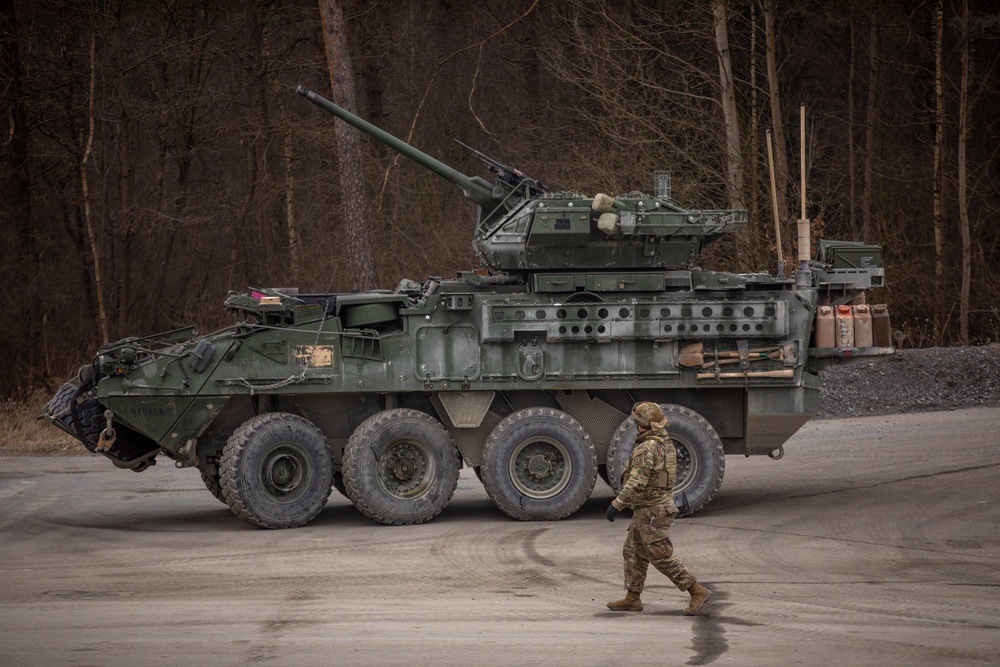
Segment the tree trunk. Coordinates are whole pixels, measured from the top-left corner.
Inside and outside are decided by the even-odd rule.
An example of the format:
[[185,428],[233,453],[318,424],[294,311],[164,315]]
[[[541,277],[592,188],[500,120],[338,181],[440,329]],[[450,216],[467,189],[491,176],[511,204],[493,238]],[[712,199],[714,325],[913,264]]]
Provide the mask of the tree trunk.
[[[749,79],[750,83],[751,107],[750,111],[751,127],[750,131],[751,141],[755,142],[759,140],[759,126],[757,88],[757,16],[755,3],[750,3],[751,20],[750,69]],[[758,187],[759,163],[758,159],[752,159],[748,164],[750,171],[749,178],[751,185],[749,189],[751,215],[756,215],[758,208],[759,191]],[[751,155],[756,155],[756,150],[750,150]]]
[[848,80],[847,99],[848,113],[847,132],[848,164],[849,198],[849,224],[853,237],[858,238],[856,202],[857,198],[857,185],[855,143],[855,103],[854,98],[855,76],[855,55],[856,27],[852,16],[849,22],[850,27]]
[[726,139],[725,154],[727,179],[726,183],[730,208],[737,209],[744,208],[742,192],[743,188],[743,170],[738,111],[736,105],[734,84],[728,38],[726,8],[723,0],[715,0],[713,6],[715,37],[718,55],[720,88]]
[[95,289],[98,308],[98,320],[101,342],[108,342],[111,338],[108,316],[104,293],[105,289],[100,246],[91,211],[88,170],[88,163],[92,148],[95,131],[96,60],[96,29],[91,19],[91,40],[89,48],[89,75],[87,130],[81,142],[82,151],[78,166],[80,181],[84,223],[91,255]]
[[962,0],[962,34],[964,43],[962,52],[960,94],[958,118],[958,203],[960,220],[962,269],[960,303],[960,341],[962,345],[969,345],[969,321],[971,278],[971,246],[968,198],[967,149],[969,104],[969,85],[972,67],[971,54],[972,46],[970,41],[968,0]]
[[[787,197],[788,167],[784,136],[777,68],[775,19],[776,7],[775,3],[768,1],[763,10],[765,21],[767,72],[768,79],[772,125],[775,147],[775,154],[774,159],[775,165],[776,205],[781,222],[787,221],[788,217]],[[783,247],[782,256],[788,256]]]
[[[29,164],[29,125],[24,96],[24,74],[19,51],[20,29],[13,0],[3,0],[0,4],[0,89],[5,91],[0,108],[0,231],[0,237],[16,246],[16,251],[9,254],[11,267],[20,282],[18,289],[21,300],[0,314],[0,325],[15,347],[7,350],[10,358],[20,360],[31,375],[38,366],[37,357],[42,331],[38,302],[40,271],[40,258],[36,233],[32,218],[31,193],[31,176]],[[8,383],[0,380],[0,393]],[[11,237],[5,236],[8,229],[14,233]]]
[[244,141],[245,191],[239,215],[233,217],[234,233],[234,242],[231,248],[229,281],[230,285],[249,279],[257,281],[271,281],[267,266],[250,263],[256,246],[266,245],[264,224],[267,217],[264,200],[268,191],[267,147],[270,140],[266,96],[265,68],[262,51],[262,29],[261,4],[251,3],[247,7],[243,18],[245,45],[242,55],[244,93],[247,111]]
[[943,11],[943,0],[936,0],[935,7],[935,134],[933,154],[933,209],[935,286],[936,296],[933,323],[934,336],[937,345],[943,345],[945,319],[947,315],[947,304],[945,286],[945,255],[942,196],[943,175],[942,162],[942,152],[945,117],[943,87],[943,34],[944,30]]
[[875,128],[877,103],[878,47],[878,35],[877,6],[872,6],[872,12],[869,45],[869,72],[867,100],[865,146],[864,179],[864,190],[862,196],[862,240],[866,242],[870,240],[872,231],[873,221],[874,158],[875,146]]
[[[342,217],[347,244],[346,251],[350,262],[352,289],[367,290],[375,287],[377,280],[370,234],[368,206],[364,189],[361,153],[361,139],[357,130],[340,121],[334,125],[339,150]],[[356,111],[356,99],[353,72],[348,52],[346,29],[339,0],[318,0],[322,23],[327,63],[330,77],[333,101],[351,112]]]
[[[275,98],[278,111],[278,121],[282,129],[282,157],[284,172],[284,190],[283,195],[286,223],[286,237],[289,253],[289,274],[287,277],[288,285],[297,287],[301,278],[301,248],[295,202],[294,159],[294,139],[291,119],[287,113],[285,103],[285,93],[276,74],[272,76],[271,84],[279,91]],[[262,35],[263,53],[265,60],[270,60],[269,32],[265,26]]]
[[116,288],[117,294],[117,324],[120,330],[128,329],[130,311],[131,244],[134,232],[132,199],[133,173],[131,158],[129,105],[124,52],[126,48],[122,16],[122,8],[120,4],[115,15],[117,83],[116,84],[119,110],[117,142],[118,146],[120,174],[119,192],[120,200],[120,217],[117,235],[118,247],[113,259],[117,272]]

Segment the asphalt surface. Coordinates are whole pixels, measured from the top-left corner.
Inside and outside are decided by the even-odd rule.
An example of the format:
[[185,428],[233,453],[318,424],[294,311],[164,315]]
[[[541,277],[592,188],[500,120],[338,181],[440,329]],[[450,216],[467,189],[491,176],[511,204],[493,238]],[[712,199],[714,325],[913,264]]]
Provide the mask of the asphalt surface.
[[721,492],[705,511],[674,524],[675,551],[715,594],[700,617],[682,616],[687,597],[654,570],[648,578],[642,613],[612,613],[604,604],[621,596],[621,548],[628,516],[610,525],[603,516],[612,491],[599,480],[593,497],[578,514],[559,523],[521,523],[495,509],[471,471],[464,471],[454,500],[436,520],[416,527],[386,527],[371,523],[335,492],[320,518],[300,530],[262,531],[241,523],[203,487],[197,472],[159,465],[139,475],[115,469],[102,457],[0,457],[0,666],[12,665],[573,665],[973,665],[1000,662],[1000,408],[977,409],[811,422],[787,445],[784,460],[730,458]]

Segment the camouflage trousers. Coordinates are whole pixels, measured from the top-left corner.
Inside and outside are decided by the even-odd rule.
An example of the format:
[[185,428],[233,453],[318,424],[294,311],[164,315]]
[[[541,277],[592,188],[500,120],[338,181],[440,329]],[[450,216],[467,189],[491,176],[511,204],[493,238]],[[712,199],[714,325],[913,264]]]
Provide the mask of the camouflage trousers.
[[669,537],[669,528],[677,514],[676,510],[663,505],[634,510],[633,517],[623,549],[625,588],[636,593],[642,592],[649,564],[665,575],[682,591],[687,591],[695,582],[695,578],[679,559],[674,556],[672,543]]

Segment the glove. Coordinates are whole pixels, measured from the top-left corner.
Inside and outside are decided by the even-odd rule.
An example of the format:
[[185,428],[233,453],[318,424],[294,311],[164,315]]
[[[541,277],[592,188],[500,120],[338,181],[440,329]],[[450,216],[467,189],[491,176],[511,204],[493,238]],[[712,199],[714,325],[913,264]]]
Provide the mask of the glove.
[[609,506],[606,512],[606,517],[609,522],[614,522],[619,510],[613,505],[609,505]]

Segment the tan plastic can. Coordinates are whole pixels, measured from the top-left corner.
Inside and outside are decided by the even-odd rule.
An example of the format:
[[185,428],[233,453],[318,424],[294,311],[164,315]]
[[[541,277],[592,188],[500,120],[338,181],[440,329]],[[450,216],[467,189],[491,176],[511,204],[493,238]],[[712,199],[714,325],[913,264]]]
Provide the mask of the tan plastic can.
[[852,312],[852,306],[848,305],[837,306],[835,318],[836,326],[836,337],[837,347],[844,348],[850,348],[855,347],[854,334],[854,324]]
[[815,343],[817,348],[836,348],[835,319],[832,306],[825,305],[817,309],[815,336]]
[[873,339],[872,318],[869,306],[862,304],[853,307],[855,347],[872,347],[874,344]]

